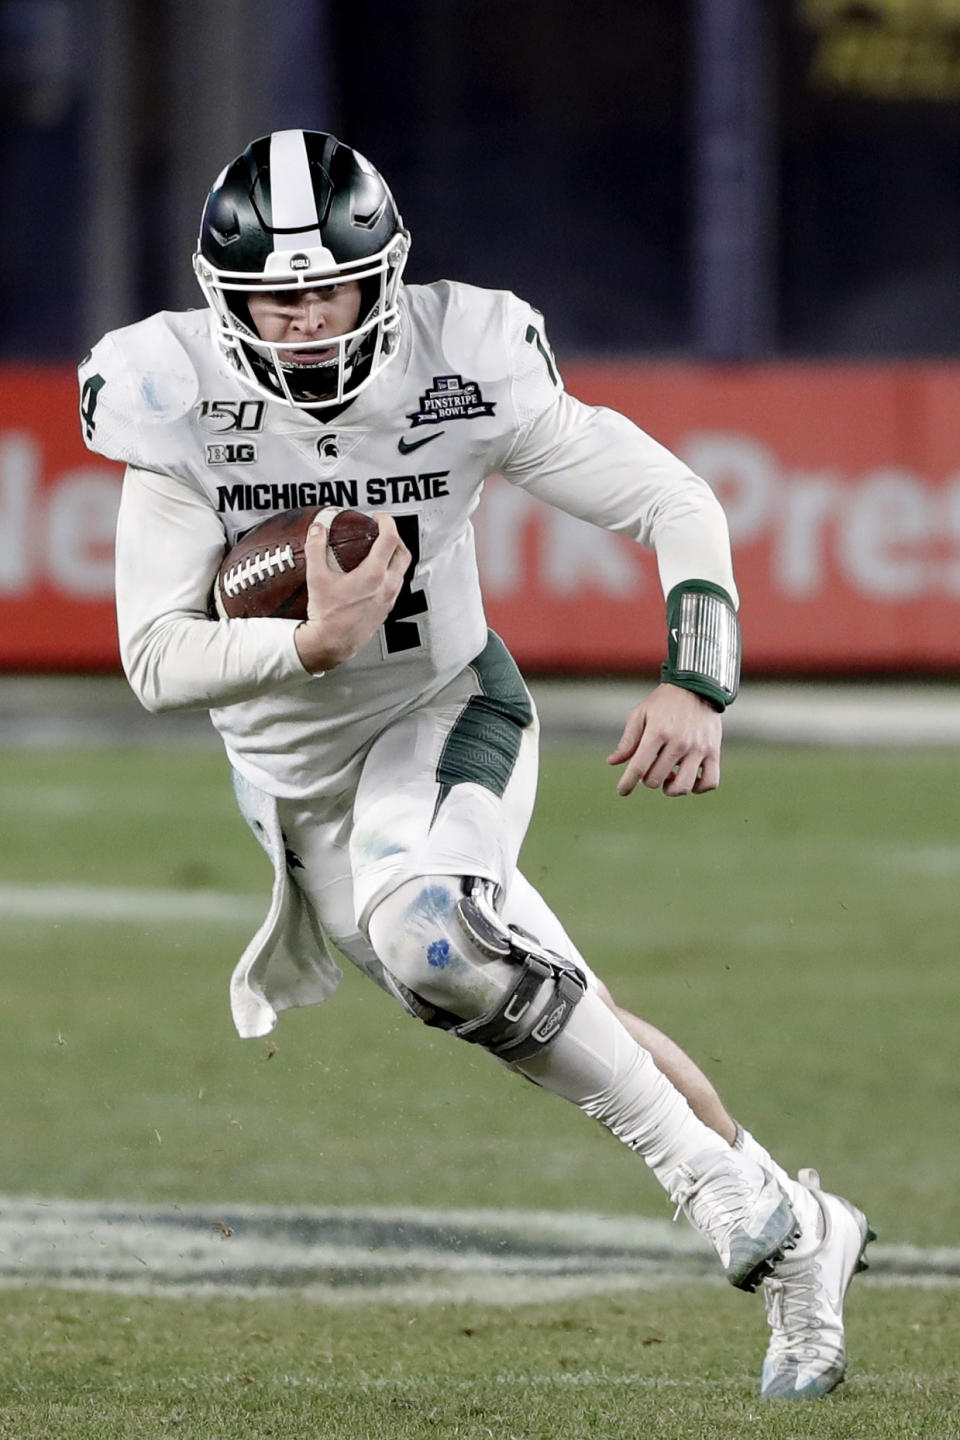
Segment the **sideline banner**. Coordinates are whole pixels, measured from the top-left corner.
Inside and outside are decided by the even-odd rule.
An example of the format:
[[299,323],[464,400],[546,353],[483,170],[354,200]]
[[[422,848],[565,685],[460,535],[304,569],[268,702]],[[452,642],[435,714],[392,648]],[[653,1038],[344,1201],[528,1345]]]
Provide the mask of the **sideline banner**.
[[[774,365],[736,368],[615,362],[565,366],[567,387],[586,401],[620,409],[680,456],[713,486],[729,516],[742,603],[746,673],[847,674],[859,670],[944,671],[960,664],[960,365]],[[61,367],[3,367],[0,378],[0,667],[11,670],[115,668],[118,664],[112,602],[112,547],[121,469],[87,452],[80,437],[74,373]],[[489,617],[527,669],[654,671],[663,655],[663,603],[652,555],[631,543],[555,512],[499,479],[490,480],[475,520]]]
[[[567,365],[566,386],[581,399],[619,409],[681,457],[715,489],[728,514],[741,599],[745,674],[793,672],[847,674],[853,671],[940,671],[960,665],[960,365],[703,367],[641,363]],[[542,667],[625,669],[658,665],[663,649],[663,604],[652,556],[627,542],[557,514],[501,482],[478,512],[490,622],[511,636],[516,655]]]
[[81,437],[75,372],[65,367],[6,367],[0,368],[0,667],[10,670],[78,670],[119,667],[112,599],[114,534],[122,468],[87,452]]

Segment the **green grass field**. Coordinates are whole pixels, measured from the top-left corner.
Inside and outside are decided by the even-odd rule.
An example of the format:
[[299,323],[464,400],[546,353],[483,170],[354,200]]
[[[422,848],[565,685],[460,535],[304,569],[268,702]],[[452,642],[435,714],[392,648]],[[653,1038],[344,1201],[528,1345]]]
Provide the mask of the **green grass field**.
[[[395,1014],[388,999],[351,973],[325,1007],[284,1017],[269,1041],[238,1041],[229,1020],[226,981],[270,886],[266,862],[235,813],[224,763],[214,751],[128,750],[0,753],[0,914],[3,938],[3,1192],[7,1195],[223,1205],[497,1207],[669,1218],[669,1207],[642,1164],[559,1101],[519,1083],[486,1057]],[[955,822],[960,753],[730,747],[721,792],[695,801],[616,797],[599,749],[549,749],[524,864],[620,1000],[667,1029],[698,1058],[735,1113],[789,1165],[818,1164],[828,1185],[863,1203],[885,1243],[954,1246],[958,1189],[955,944],[960,846]],[[6,1320],[0,1371],[0,1437],[148,1437],[545,1437],[897,1437],[957,1435],[959,1328],[954,1290],[857,1285],[850,1316],[851,1379],[834,1398],[812,1408],[763,1406],[754,1398],[764,1329],[759,1304],[709,1282],[516,1307],[315,1305],[298,1296],[194,1299],[8,1288],[0,1298]],[[237,896],[237,915],[198,917],[173,904],[168,920],[83,913],[58,886]]]

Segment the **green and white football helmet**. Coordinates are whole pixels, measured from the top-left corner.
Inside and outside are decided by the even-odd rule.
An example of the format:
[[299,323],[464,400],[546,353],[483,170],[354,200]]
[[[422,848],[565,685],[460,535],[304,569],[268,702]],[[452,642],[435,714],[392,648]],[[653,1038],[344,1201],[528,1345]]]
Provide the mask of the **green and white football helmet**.
[[[324,131],[284,130],[255,140],[217,177],[204,208],[193,268],[215,319],[217,344],[240,380],[260,396],[311,412],[351,401],[375,378],[396,352],[399,336],[399,291],[410,242],[390,190],[374,167],[360,154]],[[342,336],[283,346],[262,340],[251,321],[246,299],[252,291],[283,292],[315,288],[355,280],[361,287],[360,313],[355,328]],[[311,361],[311,353],[326,351],[324,358]]]

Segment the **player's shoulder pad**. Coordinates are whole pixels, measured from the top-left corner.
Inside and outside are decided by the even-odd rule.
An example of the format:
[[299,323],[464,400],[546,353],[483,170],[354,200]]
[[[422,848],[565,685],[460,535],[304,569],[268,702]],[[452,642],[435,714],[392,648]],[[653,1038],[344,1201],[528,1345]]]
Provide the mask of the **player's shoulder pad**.
[[87,447],[114,460],[154,468],[163,465],[177,451],[181,421],[188,416],[199,394],[199,379],[193,351],[198,344],[209,344],[209,318],[206,311],[160,312],[132,325],[107,333],[81,362],[79,369],[81,426]]
[[514,371],[517,345],[522,343],[528,327],[543,319],[532,307],[509,291],[488,289],[450,280],[439,280],[431,284],[406,287],[414,324],[428,328],[439,339],[444,362],[452,372],[466,374],[476,381],[494,381],[509,378]]

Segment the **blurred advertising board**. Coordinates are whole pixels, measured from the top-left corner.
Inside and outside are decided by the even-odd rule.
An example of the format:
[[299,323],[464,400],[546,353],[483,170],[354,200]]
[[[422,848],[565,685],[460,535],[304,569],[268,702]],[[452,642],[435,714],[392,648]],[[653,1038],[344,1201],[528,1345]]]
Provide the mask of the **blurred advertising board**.
[[[565,367],[567,387],[584,400],[620,409],[681,456],[716,489],[729,517],[742,603],[746,670],[754,674],[950,670],[960,658],[960,365],[780,365],[733,367],[590,362]],[[30,670],[116,668],[117,658],[112,602],[112,545],[121,469],[87,452],[80,439],[74,377],[64,368],[4,368],[0,397],[0,667]],[[559,514],[499,479],[492,479],[477,514],[478,543],[489,617],[527,669],[651,671],[663,652],[663,606],[653,557],[630,542]]]
[[0,368],[0,666],[10,670],[75,670],[115,668],[119,665],[112,601],[114,533],[122,468],[87,452],[80,435],[76,374],[66,367],[5,367]]

